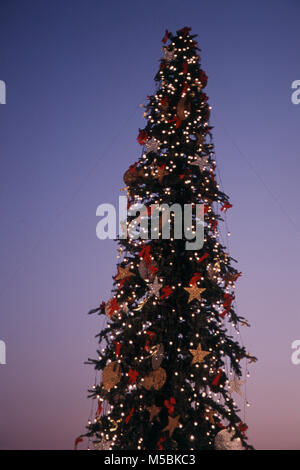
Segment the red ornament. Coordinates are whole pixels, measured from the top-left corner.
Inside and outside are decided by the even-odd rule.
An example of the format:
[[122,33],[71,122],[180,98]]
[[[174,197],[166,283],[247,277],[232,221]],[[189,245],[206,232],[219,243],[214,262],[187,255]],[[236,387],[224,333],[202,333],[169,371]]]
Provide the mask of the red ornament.
[[140,130],[138,135],[137,140],[140,145],[144,145],[148,139],[148,135],[147,131],[143,130]]
[[125,419],[125,423],[128,424],[134,412],[134,408],[132,408],[129,413],[127,417]]
[[144,245],[140,251],[139,253],[139,257],[144,259],[147,266],[150,266],[151,264],[150,245]]
[[222,213],[223,212],[227,212],[227,210],[233,207],[233,205],[227,202],[225,202],[221,208]]
[[176,401],[174,397],[171,397],[170,400],[166,400],[164,401],[164,405],[168,410],[168,414],[172,414],[174,411],[174,406],[176,403]]
[[98,407],[96,413],[96,417],[99,417],[101,415],[102,409],[102,403],[98,397]]
[[163,287],[162,290],[163,294],[159,297],[162,299],[166,299],[165,298],[169,297],[170,293],[171,295],[173,291],[172,287],[167,285],[168,286]]
[[76,438],[74,442],[74,450],[77,450],[77,447],[80,442],[83,442],[83,440],[81,436],[80,436]]
[[122,346],[122,344],[120,342],[114,341],[115,347],[115,351],[116,357],[119,357]]
[[197,263],[200,263],[209,257],[209,254],[207,253],[203,254],[199,259],[198,261],[197,259]]
[[107,304],[107,313],[109,317],[111,317],[115,314],[114,313],[120,310],[120,306],[119,306],[115,297],[114,296]]
[[128,376],[129,374],[129,381],[132,386],[135,382],[136,382],[137,378],[139,375],[138,371],[134,370],[130,368],[129,371]]
[[199,273],[195,273],[191,279],[189,283],[189,285],[196,285],[197,282],[200,278],[201,280],[201,274]]
[[188,72],[188,63],[183,63],[183,69],[182,69],[184,74],[187,74]]

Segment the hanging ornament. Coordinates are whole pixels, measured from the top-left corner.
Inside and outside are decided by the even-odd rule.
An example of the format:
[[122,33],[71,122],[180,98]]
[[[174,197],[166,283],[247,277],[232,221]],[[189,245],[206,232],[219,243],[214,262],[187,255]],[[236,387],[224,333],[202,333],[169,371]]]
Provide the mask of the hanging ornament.
[[185,290],[189,293],[189,297],[188,302],[189,304],[192,300],[196,299],[199,301],[201,301],[201,294],[207,289],[203,288],[200,288],[195,285],[194,285],[190,287],[184,287]]
[[168,416],[168,425],[161,431],[164,432],[169,432],[169,436],[172,437],[174,431],[178,426],[179,428],[180,423],[179,422],[180,416],[178,415],[177,417],[173,418],[170,416]]
[[244,450],[242,443],[240,438],[235,438],[233,439],[235,432],[227,429],[222,429],[224,430],[219,431],[216,436],[215,439],[215,449],[218,450]]
[[159,298],[159,292],[162,286],[162,284],[159,284],[158,278],[156,276],[153,283],[148,285],[149,291],[149,297],[153,296],[153,295],[157,298]]
[[162,368],[158,368],[158,369],[151,371],[144,379],[142,383],[143,387],[147,390],[156,389],[154,390],[159,390],[164,384],[166,380],[166,371]]
[[199,363],[203,362],[203,360],[206,356],[210,354],[210,353],[211,352],[202,350],[201,344],[199,343],[197,347],[197,349],[191,349],[189,350],[193,357],[192,364]]
[[152,368],[155,370],[159,368],[163,360],[164,356],[164,348],[162,344],[160,344],[153,347],[155,348],[153,352],[151,347],[150,353],[152,357],[151,361],[152,363]]
[[147,141],[145,145],[146,149],[146,154],[150,152],[154,152],[157,153],[159,149],[161,144],[160,141],[159,141],[153,137]]
[[209,164],[209,158],[207,157],[202,157],[198,155],[196,155],[196,159],[189,164],[194,165],[199,167],[200,172],[203,172]]
[[241,386],[246,382],[244,381],[239,380],[238,376],[235,374],[233,380],[229,382],[229,390],[231,395],[234,392],[238,393],[241,397],[242,395]]
[[108,391],[110,391],[114,386],[118,384],[121,378],[121,368],[119,363],[115,362],[111,362],[104,368],[102,376],[102,381],[104,388]]

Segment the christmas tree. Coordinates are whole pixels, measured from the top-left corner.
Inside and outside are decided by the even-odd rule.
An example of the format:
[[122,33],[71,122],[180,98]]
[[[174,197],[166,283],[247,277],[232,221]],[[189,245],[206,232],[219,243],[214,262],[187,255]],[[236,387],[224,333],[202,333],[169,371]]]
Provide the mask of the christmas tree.
[[[174,35],[167,30],[162,40],[164,53],[156,78],[157,88],[144,107],[147,123],[144,129],[140,129],[137,140],[142,147],[141,157],[124,174],[129,209],[138,203],[144,205],[138,217],[131,216],[124,222],[126,229],[133,223],[140,236],[119,238],[119,259],[111,298],[90,312],[105,316],[105,326],[97,336],[99,341],[98,358],[88,360],[100,373],[100,379],[90,391],[90,396],[97,401],[97,409],[86,434],[97,449],[192,450],[232,448],[250,449],[246,435],[247,426],[239,415],[240,411],[235,401],[235,394],[241,394],[244,383],[242,364],[256,361],[237,340],[240,326],[249,326],[246,320],[235,312],[235,283],[241,274],[233,265],[234,261],[220,242],[220,224],[226,211],[232,207],[227,196],[220,188],[215,175],[216,164],[212,139],[212,128],[209,124],[210,109],[204,89],[207,84],[207,77],[200,64],[199,48],[189,28],[185,27]],[[179,205],[183,212],[186,207],[202,208],[203,212],[192,213],[190,227],[175,233],[175,211],[162,210],[156,218],[157,223],[151,237],[146,237],[154,207]],[[203,242],[197,250],[187,244],[201,223],[204,228]],[[170,226],[170,237],[163,236],[165,226]]]

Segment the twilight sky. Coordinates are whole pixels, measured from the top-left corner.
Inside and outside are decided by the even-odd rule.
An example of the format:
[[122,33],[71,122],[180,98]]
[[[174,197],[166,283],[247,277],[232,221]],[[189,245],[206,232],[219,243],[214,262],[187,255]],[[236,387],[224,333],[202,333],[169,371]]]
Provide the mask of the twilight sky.
[[101,241],[96,238],[96,207],[103,202],[116,203],[123,184],[122,174],[139,157],[141,148],[136,141],[138,128],[145,126],[140,105],[154,89],[154,77],[161,57],[162,37],[166,28],[174,32],[184,26],[191,26],[202,50],[202,64],[209,78],[206,91],[210,98],[217,161],[224,189],[234,206],[228,215],[230,231],[230,254],[239,261],[239,268],[243,273],[236,292],[239,313],[248,318],[252,328],[243,330],[243,341],[260,362],[250,367],[251,375],[247,385],[247,398],[252,403],[246,414],[250,441],[258,449],[300,449],[300,367],[291,363],[291,342],[300,338],[300,321],[298,300],[300,223],[299,218],[299,137],[300,105],[291,104],[291,83],[300,77],[298,44],[300,40],[299,17],[299,0],[210,0],[111,1],[93,0],[0,0],[0,77],[7,85],[7,105],[0,105],[0,337],[7,345],[7,365],[0,365],[0,449],[71,449],[75,437],[83,432],[92,406],[85,396],[94,379],[93,367],[84,365],[86,358],[95,356],[96,344],[95,335],[102,325],[98,316],[86,316],[87,311],[109,298],[116,261],[116,245],[111,241]]

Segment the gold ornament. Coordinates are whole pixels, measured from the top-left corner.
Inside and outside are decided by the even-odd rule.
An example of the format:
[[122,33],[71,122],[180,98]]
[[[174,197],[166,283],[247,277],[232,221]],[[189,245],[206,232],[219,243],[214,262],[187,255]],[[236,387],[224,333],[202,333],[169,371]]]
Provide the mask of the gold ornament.
[[159,368],[157,369],[152,371],[146,376],[142,382],[143,387],[147,390],[156,389],[154,390],[159,390],[164,384],[166,380],[166,372],[163,368]]
[[156,417],[158,420],[158,421],[160,420],[158,414],[159,416],[160,410],[161,412],[161,407],[157,407],[156,405],[152,405],[151,407],[146,408],[150,415],[149,420],[151,423]]
[[118,269],[118,273],[116,277],[115,276],[115,280],[121,280],[135,275],[134,273],[130,272],[130,268],[131,267],[127,266],[124,268],[123,268],[119,266]]
[[203,360],[206,356],[210,354],[210,352],[202,350],[201,344],[199,343],[197,347],[197,349],[191,349],[189,350],[190,352],[193,356],[192,364],[199,363],[203,362]]
[[169,432],[169,436],[172,437],[174,431],[178,426],[179,428],[179,422],[180,416],[178,415],[177,417],[173,418],[170,416],[168,418],[168,425],[162,430],[163,432],[167,431]]
[[104,368],[102,376],[102,381],[104,388],[108,391],[109,391],[120,381],[121,377],[121,368],[119,363],[115,362],[111,362]]
[[197,285],[193,285],[192,287],[185,287],[184,289],[189,293],[189,297],[188,302],[189,304],[192,300],[196,299],[200,301],[201,301],[201,294],[207,289],[197,287]]

